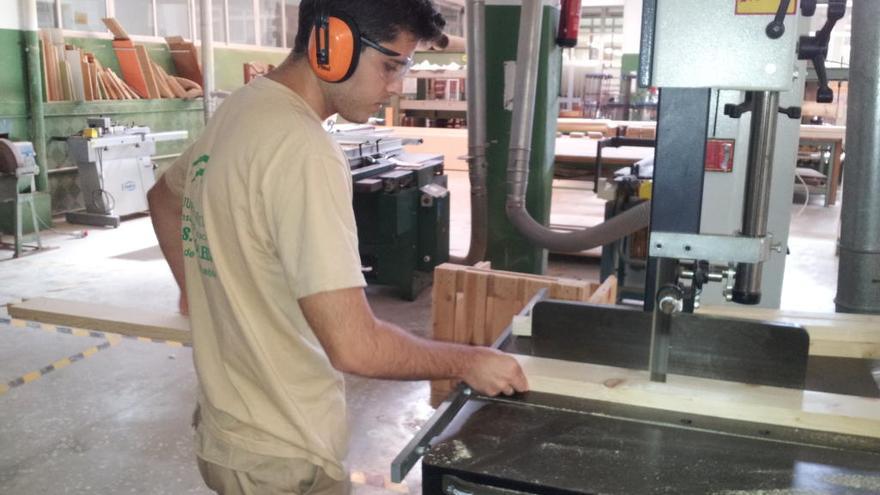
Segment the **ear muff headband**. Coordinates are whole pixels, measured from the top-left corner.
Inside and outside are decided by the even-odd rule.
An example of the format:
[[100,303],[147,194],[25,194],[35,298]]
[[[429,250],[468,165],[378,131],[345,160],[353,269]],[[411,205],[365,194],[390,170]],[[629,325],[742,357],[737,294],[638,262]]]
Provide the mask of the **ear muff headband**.
[[315,24],[309,39],[308,55],[310,64],[316,75],[323,81],[334,83],[340,83],[351,77],[357,67],[361,50],[361,37],[357,25],[342,15],[329,15],[323,14],[316,17]]

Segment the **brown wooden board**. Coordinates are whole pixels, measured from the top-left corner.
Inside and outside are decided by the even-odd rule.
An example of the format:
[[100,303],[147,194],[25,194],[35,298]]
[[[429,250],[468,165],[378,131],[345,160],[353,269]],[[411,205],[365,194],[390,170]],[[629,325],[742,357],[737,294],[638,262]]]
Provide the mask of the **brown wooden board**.
[[145,75],[141,67],[135,47],[132,41],[125,39],[123,40],[115,40],[112,42],[120,67],[122,79],[142,98],[150,98]]
[[174,341],[188,344],[192,342],[188,319],[180,314],[165,314],[131,308],[125,308],[85,302],[44,298],[34,298],[19,304],[8,305],[9,314],[14,318],[45,323],[154,339]]

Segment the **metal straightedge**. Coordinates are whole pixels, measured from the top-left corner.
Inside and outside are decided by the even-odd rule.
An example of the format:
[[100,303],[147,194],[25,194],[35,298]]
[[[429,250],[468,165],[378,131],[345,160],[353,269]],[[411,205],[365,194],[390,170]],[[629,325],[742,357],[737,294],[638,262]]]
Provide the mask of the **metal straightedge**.
[[767,260],[773,247],[771,237],[754,237],[658,232],[652,232],[650,240],[650,256],[661,258],[686,259],[717,261],[740,263],[760,263]]

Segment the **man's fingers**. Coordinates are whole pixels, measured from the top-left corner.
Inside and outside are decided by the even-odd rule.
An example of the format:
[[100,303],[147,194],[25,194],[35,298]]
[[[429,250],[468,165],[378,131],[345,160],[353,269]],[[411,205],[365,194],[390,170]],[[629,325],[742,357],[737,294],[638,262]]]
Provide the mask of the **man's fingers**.
[[521,369],[520,369],[516,377],[513,382],[513,386],[517,392],[523,393],[529,391],[529,386],[528,381],[525,375]]

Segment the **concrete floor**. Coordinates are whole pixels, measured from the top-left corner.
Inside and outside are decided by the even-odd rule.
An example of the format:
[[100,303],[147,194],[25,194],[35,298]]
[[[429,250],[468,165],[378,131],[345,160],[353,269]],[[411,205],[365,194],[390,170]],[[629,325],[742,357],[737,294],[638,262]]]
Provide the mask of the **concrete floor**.
[[[196,390],[190,348],[104,336],[78,336],[55,331],[49,326],[10,321],[0,309],[0,493],[8,495],[43,493],[210,493],[203,485],[194,461],[190,421]],[[116,230],[90,229],[86,238],[77,238],[80,227],[63,224],[43,237],[52,250],[0,263],[0,305],[36,296],[88,301],[167,312],[176,311],[177,290],[158,249],[148,217],[127,220]],[[387,479],[391,460],[434,411],[427,405],[429,390],[425,382],[394,382],[348,377],[347,392],[353,439],[349,462],[356,493],[421,493],[418,465],[402,485],[392,486]],[[794,205],[791,250],[783,298],[783,308],[833,311],[837,260],[834,253],[839,207],[823,208],[818,200],[798,215]],[[367,294],[378,316],[396,323],[418,335],[427,335],[430,328],[430,289],[412,303],[400,300],[390,289],[370,287]],[[601,214],[601,204],[575,187],[555,192],[553,224],[590,223]],[[450,172],[451,188],[456,199],[452,214],[453,254],[464,254],[468,237],[467,173]],[[549,273],[596,280],[598,269],[594,258],[567,258],[550,262]],[[567,215],[559,205],[582,207],[585,215]],[[10,257],[12,252],[0,250],[0,258]],[[58,370],[45,368],[52,362]]]

